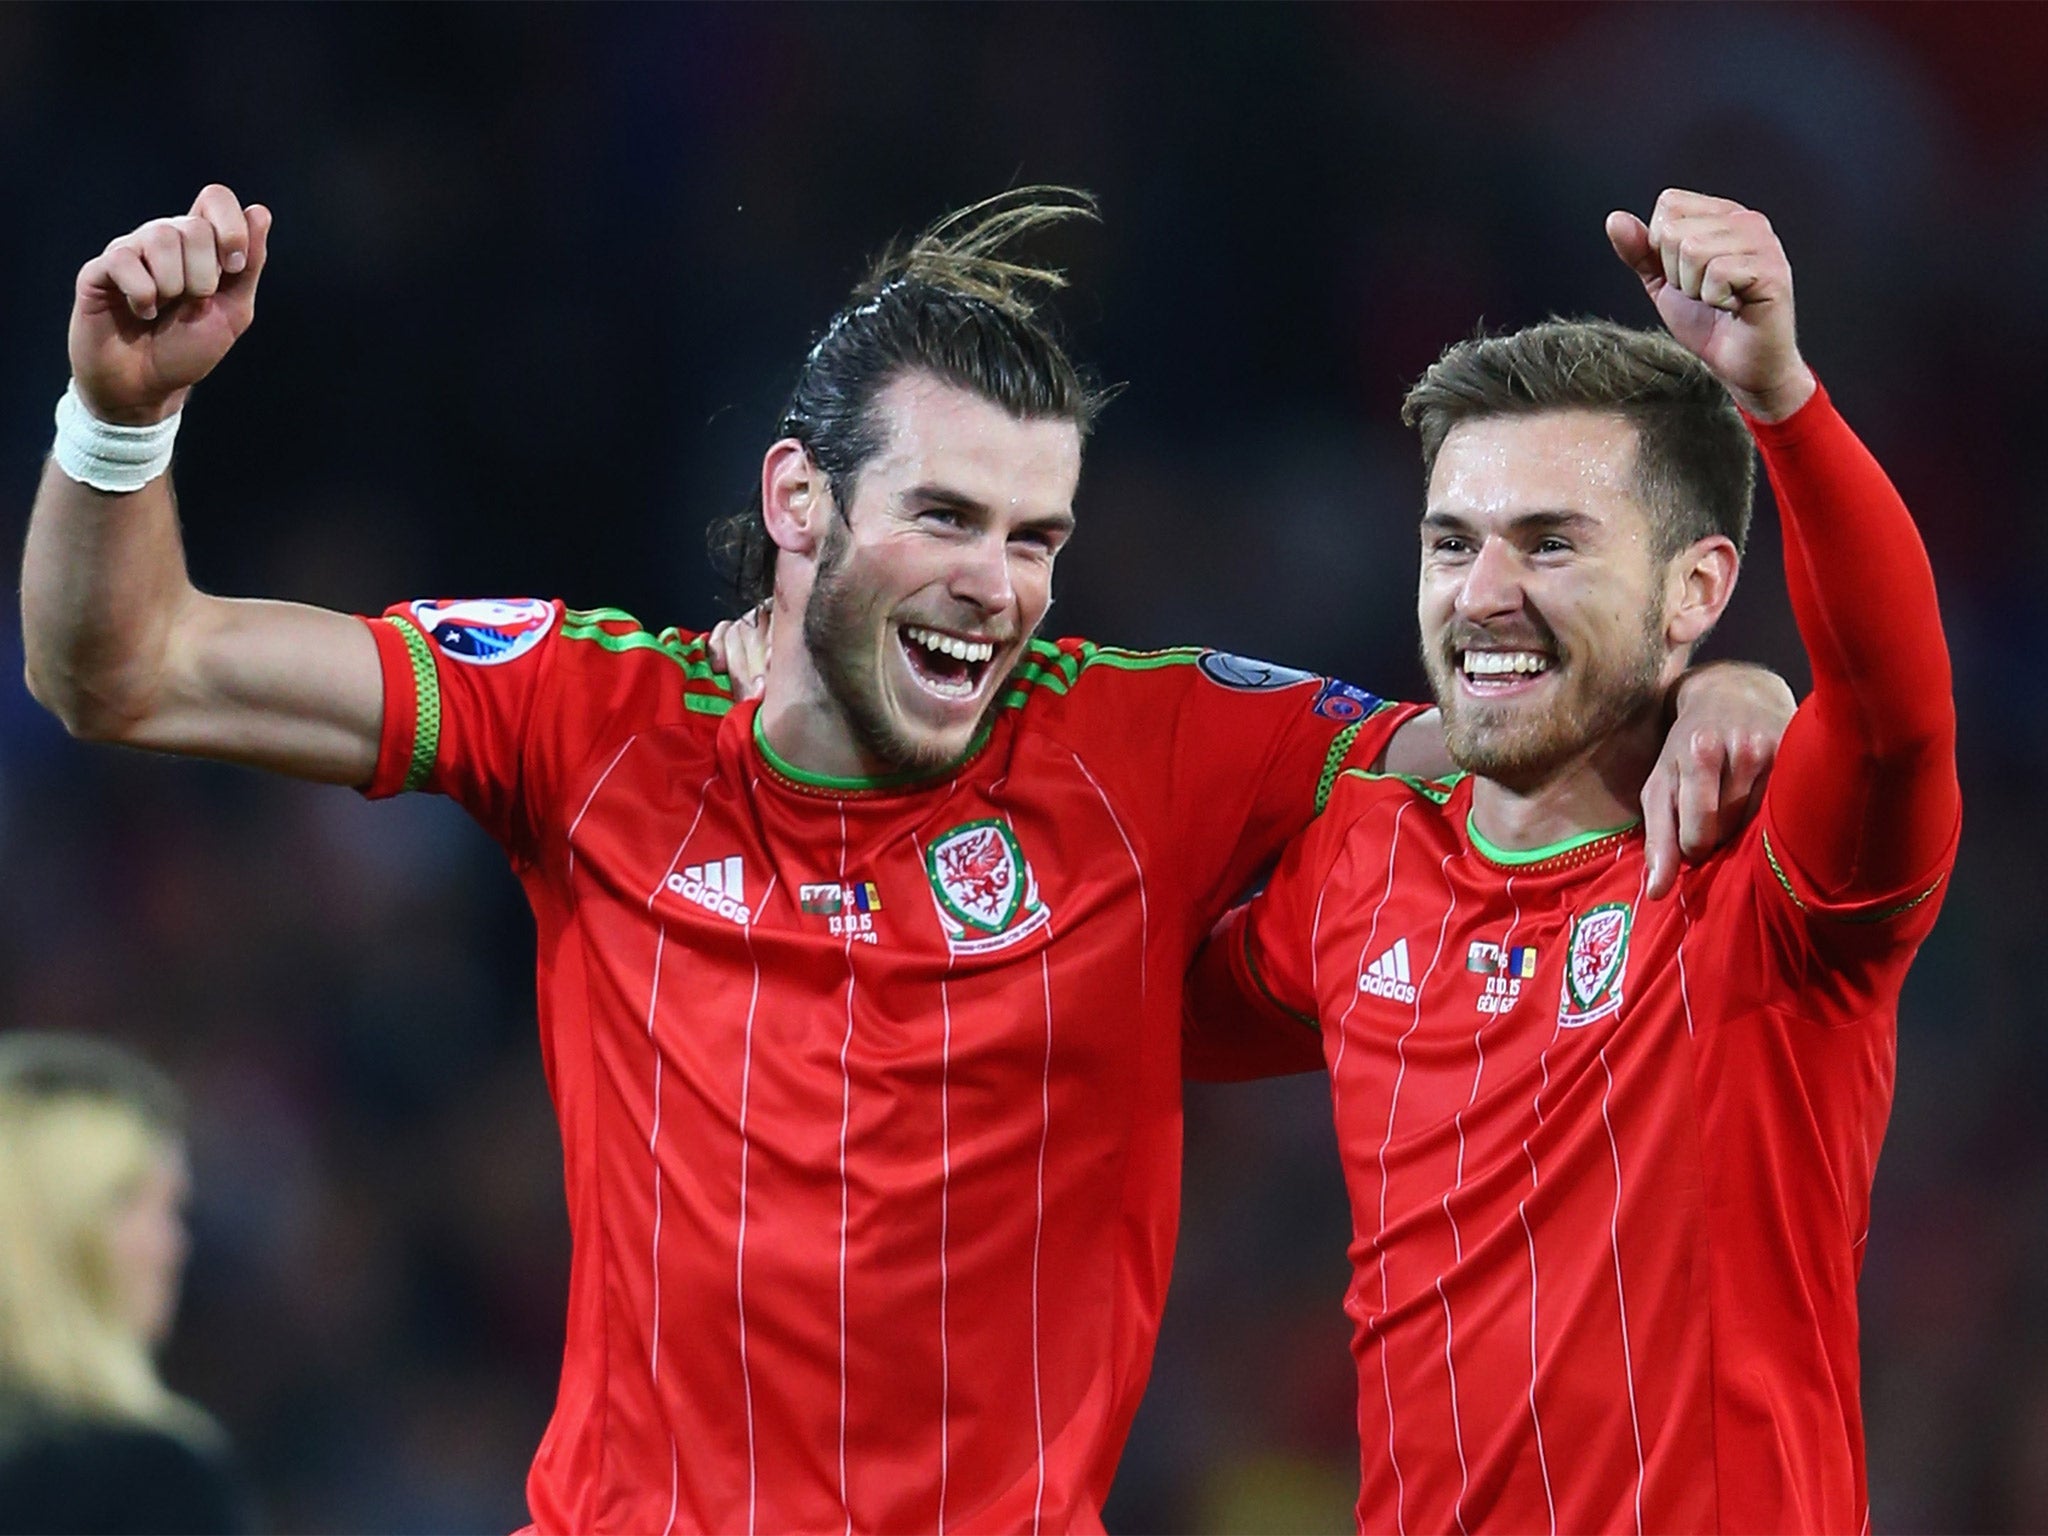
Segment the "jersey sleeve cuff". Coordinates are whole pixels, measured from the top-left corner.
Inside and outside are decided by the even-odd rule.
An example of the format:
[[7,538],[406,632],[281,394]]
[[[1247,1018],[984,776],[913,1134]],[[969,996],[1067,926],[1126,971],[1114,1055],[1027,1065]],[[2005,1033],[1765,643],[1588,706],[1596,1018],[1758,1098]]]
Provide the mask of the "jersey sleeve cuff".
[[1815,437],[1846,428],[1846,424],[1834,404],[1825,384],[1816,373],[1816,392],[1793,414],[1775,422],[1764,421],[1743,411],[1742,416],[1759,448],[1767,457],[1776,452],[1796,450]]
[[376,769],[363,793],[373,800],[424,787],[432,770],[439,743],[440,710],[439,685],[433,654],[423,633],[404,618],[388,615],[378,618],[358,617],[368,628],[375,644],[383,683],[383,716]]
[[1776,885],[1798,910],[1808,915],[1848,924],[1865,925],[1881,924],[1913,912],[1942,893],[1954,865],[1960,838],[1960,815],[1940,858],[1924,875],[1897,889],[1873,895],[1857,894],[1847,897],[1829,897],[1819,892],[1795,863],[1768,804],[1759,820],[1762,851]]

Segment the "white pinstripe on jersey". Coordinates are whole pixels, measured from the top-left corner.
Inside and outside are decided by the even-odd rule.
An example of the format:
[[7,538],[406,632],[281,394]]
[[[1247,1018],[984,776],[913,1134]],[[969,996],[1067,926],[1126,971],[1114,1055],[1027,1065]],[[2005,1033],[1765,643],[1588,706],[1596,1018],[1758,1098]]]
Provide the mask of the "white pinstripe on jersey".
[[[1141,924],[1141,955],[1149,955],[1149,906],[1142,867],[1130,838],[1106,793],[1078,755],[1069,749],[1077,767],[1101,800],[1132,864],[1138,887]],[[1139,976],[1141,1007],[1145,997],[1145,988],[1149,967],[1141,964]]]
[[1041,1085],[1041,1132],[1036,1172],[1031,1291],[1032,1366],[1037,1488],[1034,1501],[1032,1529],[1035,1535],[1040,1530],[1046,1481],[1044,1424],[1041,1373],[1040,1262],[1045,1209],[1044,1192],[1045,1159],[1050,1129],[1050,1072],[1053,1049],[1054,1020],[1050,991],[1049,944],[1040,950],[1041,976],[1045,1015],[1045,1051]]
[[[854,1027],[855,972],[852,955],[853,937],[849,931],[844,942],[847,971],[846,1024],[839,1061],[842,1078],[842,1114],[839,1143],[840,1221],[838,1268],[839,1346],[838,1474],[846,1536],[852,1536],[853,1526],[846,1466],[846,1447],[848,1420],[848,1357],[847,1246],[850,1222],[850,1188],[848,1174],[848,1141],[850,1125],[851,1083],[849,1059]],[[847,865],[848,840],[845,800],[836,801],[840,828],[840,846],[837,870],[839,883],[844,887]]]
[[[653,1101],[648,1146],[654,1201],[654,1218],[650,1249],[651,1281],[650,1382],[657,1382],[660,1352],[661,1263],[659,1258],[662,1221],[662,1183],[658,1154],[664,1057],[654,1032],[660,989],[660,979],[667,924],[659,921],[646,1018],[646,1034],[654,1055]],[[703,816],[710,787],[716,776],[716,769],[699,787],[696,811],[673,855],[646,900],[646,910],[652,915],[655,900],[682,858]],[[672,1529],[679,1501],[679,1452],[672,1426],[667,1426],[671,1447],[671,1502],[664,1534]],[[598,790],[594,787],[583,809],[587,811]],[[613,760],[613,768],[624,755],[624,748]]]
[[[1607,1043],[1603,1041],[1598,1057],[1605,1079],[1601,1104],[1601,1117],[1609,1143],[1615,1177],[1615,1193],[1610,1222],[1610,1240],[1614,1264],[1622,1350],[1637,1468],[1633,1499],[1636,1536],[1642,1534],[1642,1490],[1645,1473],[1633,1362],[1628,1332],[1626,1293],[1619,1250],[1618,1221],[1622,1197],[1622,1169],[1617,1140],[1609,1113],[1613,1079],[1607,1053]],[[1631,928],[1647,884],[1648,872],[1646,862],[1642,881],[1629,908]],[[1617,862],[1621,846],[1617,845]]]
[[[753,926],[750,922],[743,931],[752,972],[752,986],[743,1031],[743,1060],[738,1120],[738,1132],[741,1146],[737,1234],[735,1248],[735,1282],[739,1351],[747,1441],[748,1475],[747,1536],[755,1532],[758,1506],[758,1470],[753,1388],[748,1347],[745,1289],[745,1264],[750,1153],[748,1114],[750,1103],[753,1033],[761,986],[761,967],[755,951]],[[758,908],[765,911],[780,873],[773,871]],[[760,782],[757,776],[750,787],[758,795]]]
[[[1386,875],[1379,902],[1375,906],[1368,933],[1352,971],[1363,969],[1376,946],[1381,916],[1393,889],[1393,879],[1399,847],[1401,823],[1411,806],[1406,801],[1397,807],[1390,832]],[[1389,1460],[1395,1472],[1397,1487],[1397,1523],[1405,1536],[1405,1483],[1393,1437],[1393,1409],[1390,1377],[1385,1357],[1384,1333],[1379,1340],[1381,1367],[1389,1423]],[[1338,1042],[1331,1066],[1333,1110],[1341,1126],[1341,1073],[1349,1032],[1348,1027],[1362,993],[1354,986],[1348,988],[1350,1000],[1338,1024]],[[1386,1171],[1383,1142],[1381,1152],[1381,1193],[1380,1228],[1384,1229]],[[1382,1266],[1382,1310],[1385,1306],[1385,1274]]]
[[628,750],[640,738],[637,732],[628,737],[595,783],[565,834],[565,840],[568,846],[568,870],[573,873],[575,865],[575,849],[574,840],[576,832],[599,792]]
[[[1416,987],[1410,1026],[1397,1043],[1397,1058],[1400,1064],[1390,1105],[1387,1132],[1381,1148],[1381,1225],[1383,1231],[1387,1180],[1385,1154],[1393,1133],[1401,1086],[1406,1074],[1405,1043],[1420,1025],[1422,1005],[1441,957],[1452,913],[1457,905],[1456,891],[1446,872],[1453,859],[1463,856],[1460,848],[1446,854],[1438,867],[1449,901],[1440,918],[1438,938],[1430,961]],[[1441,1277],[1439,1273],[1435,1286],[1444,1313],[1446,1328],[1445,1352],[1454,1442],[1461,1470],[1461,1490],[1454,1510],[1463,1531],[1462,1502],[1469,1475],[1457,1402],[1456,1370],[1452,1354],[1451,1316]],[[1387,1290],[1384,1246],[1380,1252],[1383,1304],[1385,1311]],[[1390,1440],[1394,1434],[1390,1401]],[[1383,1369],[1386,1361],[1382,1344]]]
[[[1452,1188],[1443,1196],[1442,1207],[1453,1236],[1454,1262],[1463,1261],[1462,1237],[1451,1204],[1452,1198],[1463,1189],[1466,1146],[1464,1115],[1477,1102],[1485,1064],[1483,1036],[1488,1023],[1500,1021],[1501,1013],[1482,1015],[1474,1033],[1475,1069],[1467,1103],[1452,1117],[1458,1140],[1458,1155]],[[1469,1474],[1456,1398],[1455,1364],[1452,1355],[1453,1320],[1441,1273],[1436,1287],[1445,1318],[1446,1333],[1445,1356],[1451,1379],[1453,1427],[1461,1473],[1461,1487],[1453,1510],[1461,1531],[1467,1530],[1462,1506],[1469,1487]],[[1510,949],[1519,919],[1519,905],[1517,901],[1501,946],[1504,952]],[[1508,877],[1506,892],[1513,901],[1514,875]]]

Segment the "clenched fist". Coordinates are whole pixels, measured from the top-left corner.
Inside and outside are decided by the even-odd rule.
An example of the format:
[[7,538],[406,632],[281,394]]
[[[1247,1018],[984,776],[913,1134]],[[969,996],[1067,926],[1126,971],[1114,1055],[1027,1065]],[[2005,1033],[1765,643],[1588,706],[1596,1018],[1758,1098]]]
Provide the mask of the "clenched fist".
[[1671,335],[1709,367],[1749,415],[1767,421],[1783,420],[1813,395],[1817,383],[1798,352],[1790,262],[1767,218],[1732,201],[1671,188],[1660,195],[1647,225],[1633,214],[1617,210],[1608,216],[1605,229],[1618,255],[1637,273]]
[[243,206],[231,190],[215,183],[202,190],[187,216],[154,220],[115,240],[79,272],[69,334],[70,365],[81,397],[94,416],[113,423],[144,424],[162,420],[181,408],[187,391],[218,364],[253,319],[255,293],[265,261],[272,214],[262,205]]

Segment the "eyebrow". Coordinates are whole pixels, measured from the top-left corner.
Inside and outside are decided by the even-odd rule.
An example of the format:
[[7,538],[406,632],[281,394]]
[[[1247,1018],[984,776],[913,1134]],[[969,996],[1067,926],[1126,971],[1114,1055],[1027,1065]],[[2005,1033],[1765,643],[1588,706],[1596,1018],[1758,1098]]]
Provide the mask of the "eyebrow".
[[[970,514],[985,522],[992,514],[991,508],[980,500],[942,485],[924,484],[913,487],[903,494],[906,506],[942,507]],[[1071,534],[1077,523],[1072,510],[1063,510],[1027,520],[1021,527]]]
[[[1507,521],[1507,531],[1533,533],[1556,531],[1576,531],[1597,526],[1595,520],[1582,512],[1565,509],[1541,509],[1517,514]],[[1465,533],[1474,532],[1475,525],[1470,519],[1456,512],[1443,509],[1431,509],[1424,514],[1420,525],[1426,530]]]

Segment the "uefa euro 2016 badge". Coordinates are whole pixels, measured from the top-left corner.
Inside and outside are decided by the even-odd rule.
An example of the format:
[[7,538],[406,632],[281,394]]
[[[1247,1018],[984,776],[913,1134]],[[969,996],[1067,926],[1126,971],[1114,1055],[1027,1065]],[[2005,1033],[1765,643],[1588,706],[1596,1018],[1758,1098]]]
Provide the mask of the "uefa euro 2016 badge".
[[444,654],[473,665],[500,665],[531,651],[546,636],[555,618],[555,604],[544,600],[520,598],[510,599],[421,600],[410,603],[409,612],[422,631]]
[[989,818],[961,824],[941,835],[927,849],[926,862],[933,898],[953,955],[981,955],[1008,948],[1048,923],[1051,912],[1040,898],[1037,881],[1012,831],[1001,819]]
[[1559,1028],[1581,1028],[1620,1009],[1633,911],[1627,903],[1598,904],[1573,919],[1558,1018]]

